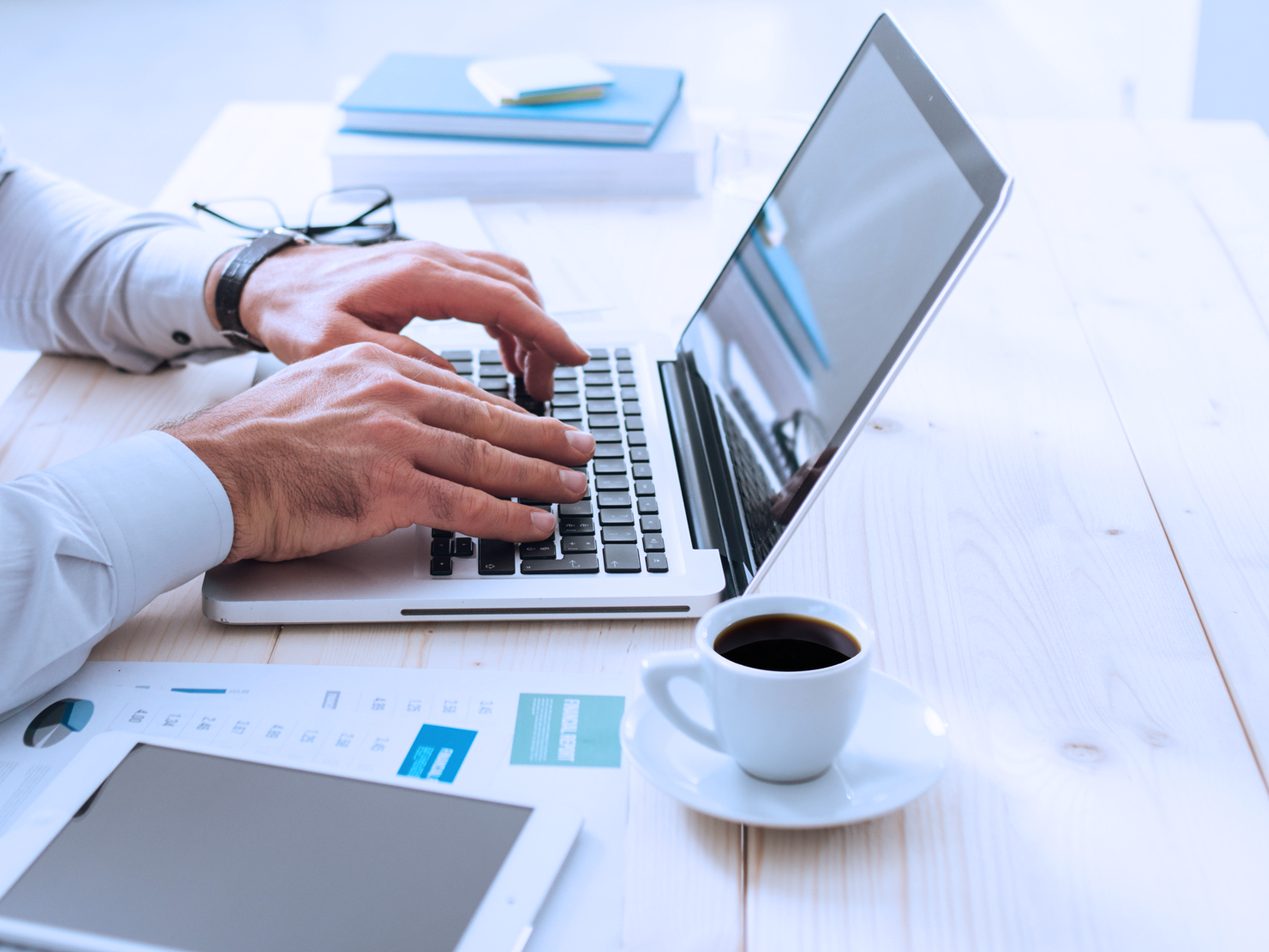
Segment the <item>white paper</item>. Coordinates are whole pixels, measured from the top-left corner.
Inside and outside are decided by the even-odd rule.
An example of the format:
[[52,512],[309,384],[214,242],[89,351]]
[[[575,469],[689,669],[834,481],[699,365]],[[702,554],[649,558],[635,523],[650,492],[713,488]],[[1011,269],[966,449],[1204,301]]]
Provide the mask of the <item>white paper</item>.
[[[436,777],[446,764],[439,756],[418,784],[477,796],[570,804],[585,817],[582,833],[540,915],[529,949],[602,949],[619,947],[628,781],[624,753],[618,767],[511,764],[512,741],[522,694],[557,695],[564,712],[559,749],[564,752],[571,698],[601,696],[625,698],[632,684],[612,676],[314,666],[92,662],[58,688],[0,724],[0,835],[91,737],[111,729],[202,744],[210,751],[237,750],[281,764],[329,766],[371,777],[397,777],[420,749],[415,743],[425,724],[476,732],[450,783]],[[66,697],[90,700],[95,708],[85,728],[48,747],[31,748],[22,742],[29,723],[47,706]]]

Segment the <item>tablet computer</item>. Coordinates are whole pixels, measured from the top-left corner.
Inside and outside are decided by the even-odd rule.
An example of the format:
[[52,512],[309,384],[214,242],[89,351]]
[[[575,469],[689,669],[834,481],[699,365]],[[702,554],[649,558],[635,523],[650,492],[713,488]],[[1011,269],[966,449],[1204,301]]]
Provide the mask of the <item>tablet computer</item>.
[[0,939],[41,949],[111,952],[222,950],[462,950],[519,949],[529,939],[532,923],[579,832],[580,818],[566,809],[472,798],[418,785],[418,780],[372,781],[337,772],[275,765],[237,754],[207,753],[177,742],[109,732],[91,740],[0,841]]

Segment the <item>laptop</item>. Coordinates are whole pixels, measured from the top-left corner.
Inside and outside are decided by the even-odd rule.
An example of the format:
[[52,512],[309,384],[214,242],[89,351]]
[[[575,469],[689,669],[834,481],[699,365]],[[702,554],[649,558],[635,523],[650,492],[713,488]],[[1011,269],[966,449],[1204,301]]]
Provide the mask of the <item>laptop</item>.
[[[490,350],[445,351],[457,370],[480,386],[596,434],[588,497],[575,505],[531,502],[557,511],[557,532],[546,542],[519,545],[415,527],[321,556],[277,564],[246,562],[215,568],[204,579],[204,611],[213,620],[231,623],[285,623],[565,617],[691,617],[756,585],[776,560],[1003,208],[1011,180],[888,15],[877,20],[676,344],[662,349],[644,340],[594,342],[587,366],[557,369],[554,400],[544,405],[531,399]],[[638,328],[638,314],[627,315],[623,327]]]

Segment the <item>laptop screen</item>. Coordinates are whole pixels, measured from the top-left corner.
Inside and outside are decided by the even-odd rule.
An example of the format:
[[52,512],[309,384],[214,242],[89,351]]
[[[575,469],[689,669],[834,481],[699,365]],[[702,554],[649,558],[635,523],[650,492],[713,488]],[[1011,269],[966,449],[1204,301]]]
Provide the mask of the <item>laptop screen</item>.
[[746,567],[750,576],[764,560],[834,454],[849,437],[995,207],[1007,178],[896,29],[884,17],[873,29],[680,340],[679,358],[694,375],[697,394],[707,394],[727,458],[724,464],[748,547]]

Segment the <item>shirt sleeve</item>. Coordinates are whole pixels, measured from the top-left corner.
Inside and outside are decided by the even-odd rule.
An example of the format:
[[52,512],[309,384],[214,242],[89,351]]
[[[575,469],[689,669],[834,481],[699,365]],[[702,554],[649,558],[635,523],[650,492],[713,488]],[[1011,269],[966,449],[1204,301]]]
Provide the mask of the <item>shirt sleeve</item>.
[[152,431],[0,486],[0,524],[5,527],[4,545],[0,547],[0,715],[32,700],[69,676],[82,664],[94,644],[161,593],[187,581],[224,560],[232,544],[233,520],[229,500],[215,475],[183,443],[168,434]]
[[225,342],[208,319],[203,302],[203,285],[211,265],[233,242],[206,233],[181,216],[154,212],[138,212],[75,184],[6,158],[0,141],[0,346],[100,357],[125,370],[144,372],[192,351],[225,348]]

